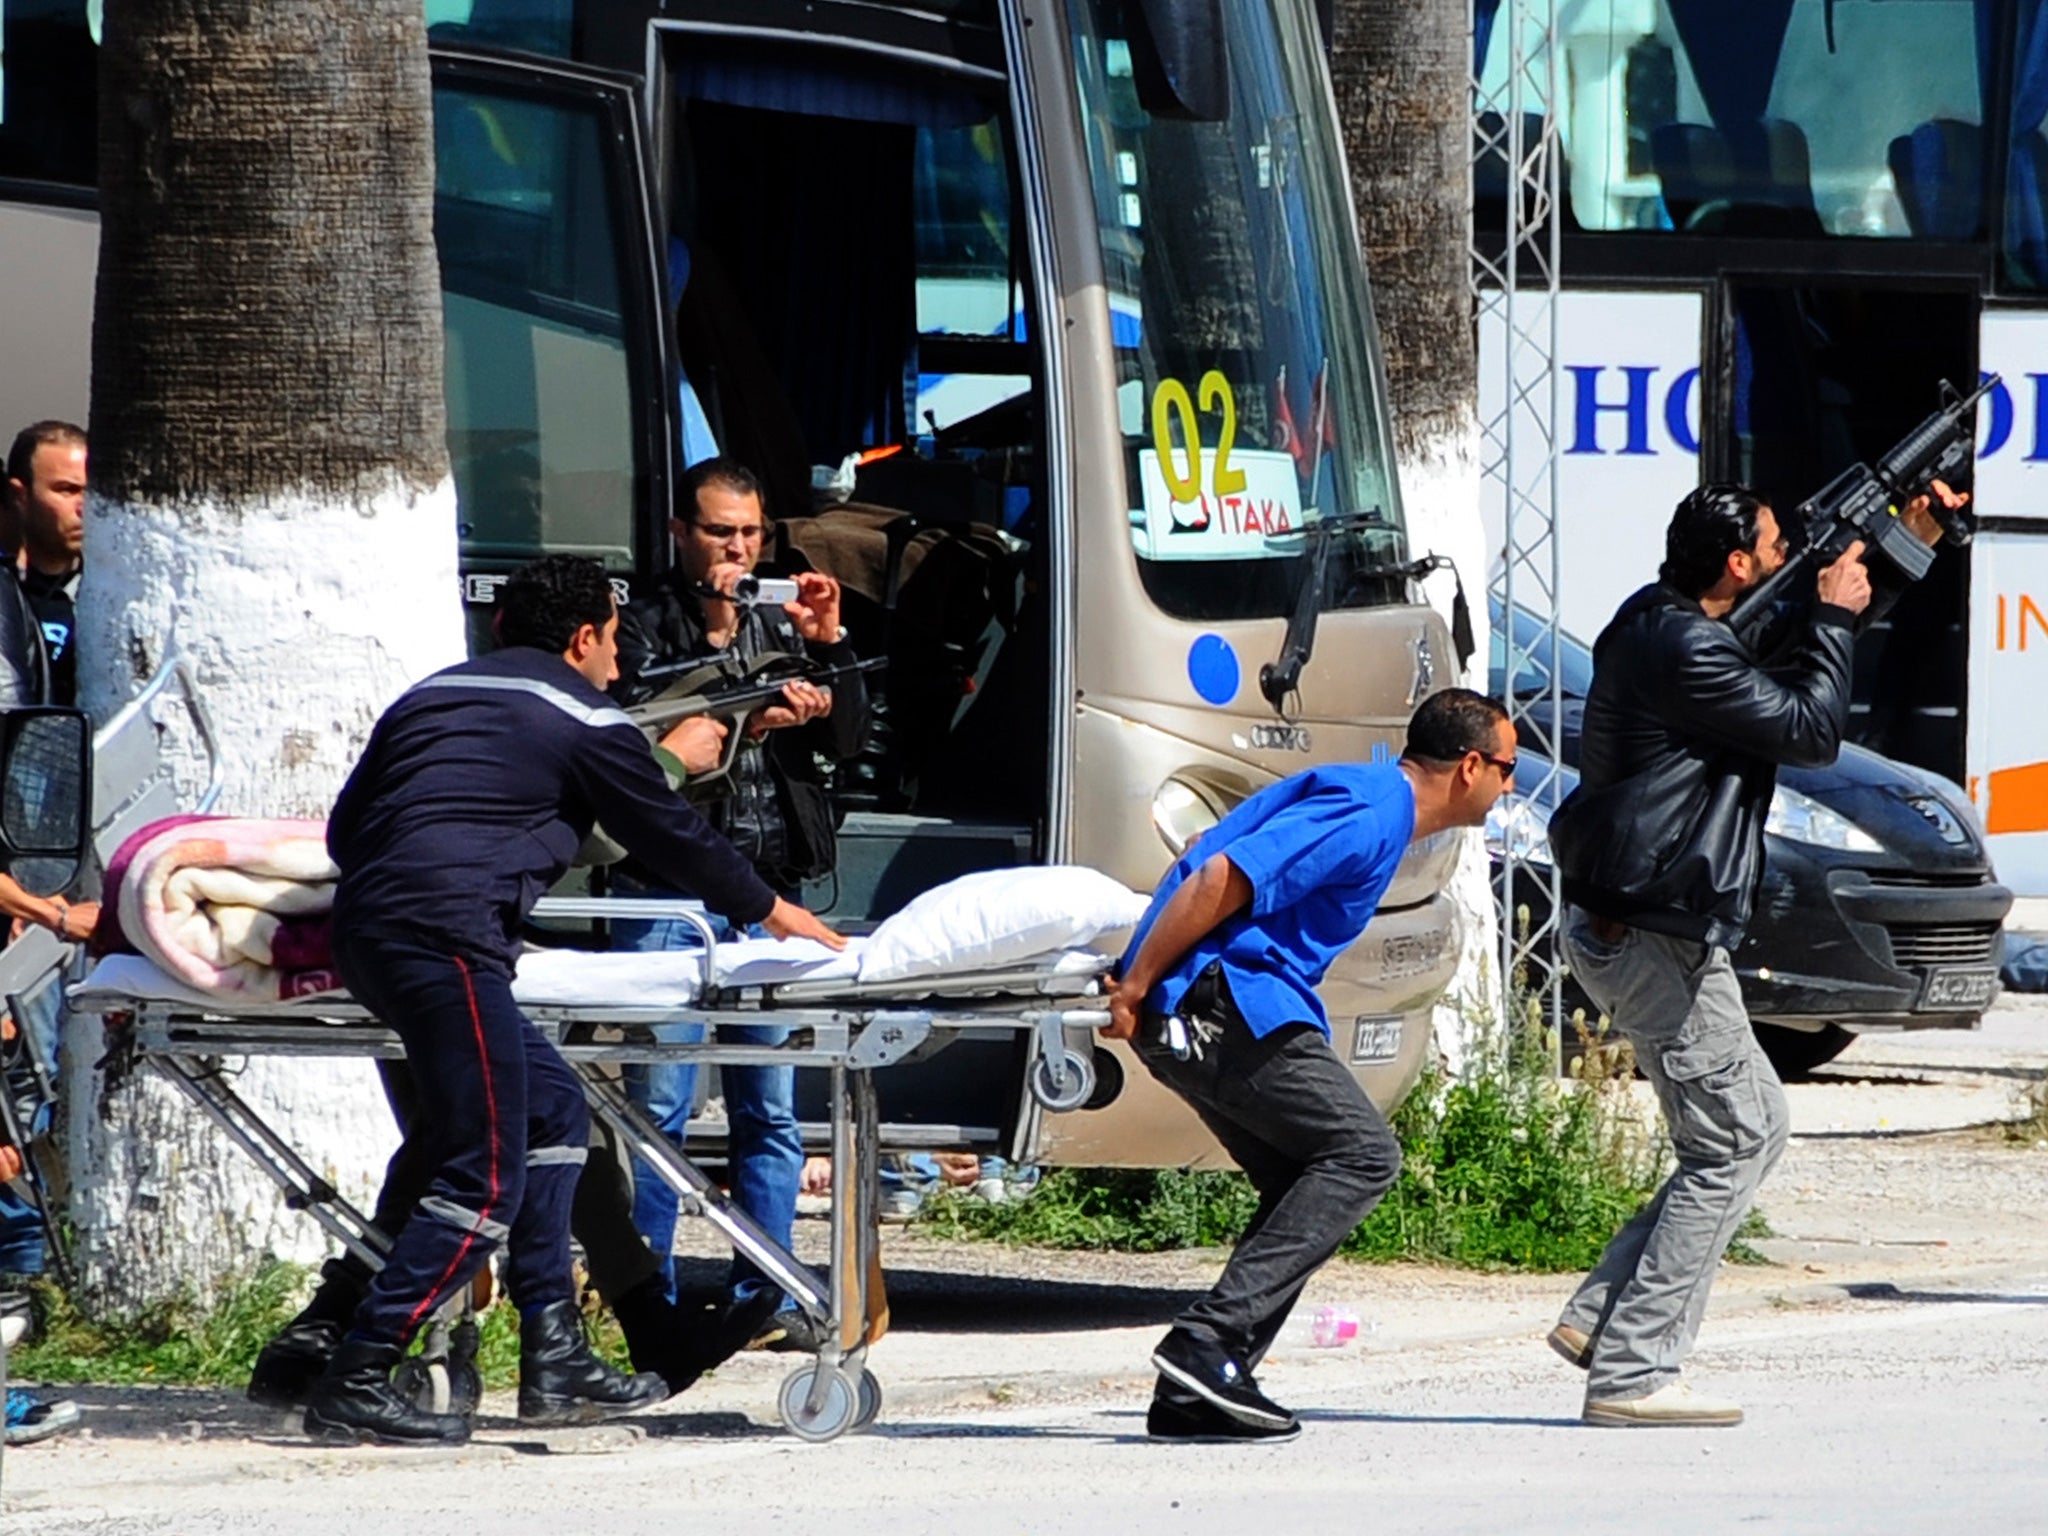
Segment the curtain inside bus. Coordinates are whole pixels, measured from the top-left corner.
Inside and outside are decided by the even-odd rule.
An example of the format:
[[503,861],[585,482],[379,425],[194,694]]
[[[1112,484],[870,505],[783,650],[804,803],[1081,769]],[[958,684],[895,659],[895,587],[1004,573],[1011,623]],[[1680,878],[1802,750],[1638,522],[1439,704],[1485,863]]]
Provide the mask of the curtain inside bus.
[[[687,206],[678,208],[679,234],[697,259],[715,256],[771,373],[781,384],[809,463],[829,465],[870,446],[903,442],[916,431],[911,416],[917,385],[915,159],[919,129],[964,127],[985,120],[989,109],[978,97],[934,76],[862,62],[695,51],[675,65],[675,87],[688,112],[688,136],[696,146]],[[746,451],[726,433],[728,450]]]
[[1688,58],[1703,101],[1715,127],[1728,135],[1739,133],[1762,120],[1768,103],[1793,8],[1793,0],[1668,0],[1671,17]]
[[[2048,141],[2041,132],[2048,117],[2048,25],[2044,25],[2043,0],[2010,0],[2017,8],[2014,42],[2009,154],[2004,232],[2007,277],[2025,287],[2048,287]],[[1980,79],[1985,93],[1987,117],[1994,108],[1988,99],[1996,77],[1994,61],[1999,42],[1999,14],[2008,0],[1976,0],[1976,36]]]
[[1484,66],[1494,25],[1502,0],[1473,0],[1473,70],[1475,75],[1479,74]]

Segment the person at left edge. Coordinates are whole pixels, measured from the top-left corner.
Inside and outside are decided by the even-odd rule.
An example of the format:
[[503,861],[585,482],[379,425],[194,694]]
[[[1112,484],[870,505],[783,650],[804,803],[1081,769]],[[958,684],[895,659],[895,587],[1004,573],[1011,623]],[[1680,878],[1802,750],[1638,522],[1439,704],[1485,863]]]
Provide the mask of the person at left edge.
[[421,1099],[409,1134],[433,1135],[438,1169],[307,1403],[306,1430],[316,1438],[406,1443],[463,1441],[468,1420],[419,1410],[392,1387],[389,1376],[415,1331],[503,1245],[505,1284],[521,1315],[520,1420],[527,1423],[568,1423],[641,1407],[666,1395],[658,1377],[625,1375],[599,1362],[584,1340],[572,1286],[569,1229],[571,1198],[587,1149],[589,1117],[573,1071],[521,1013],[510,989],[521,924],[535,901],[567,868],[602,808],[607,831],[668,879],[735,923],[842,947],[844,942],[807,911],[773,894],[738,853],[674,793],[648,742],[602,691],[616,674],[617,616],[607,575],[594,559],[554,554],[517,571],[499,595],[498,651],[427,677],[386,710],[334,807],[327,836],[339,873],[333,916],[335,963],[350,992],[401,1037]]

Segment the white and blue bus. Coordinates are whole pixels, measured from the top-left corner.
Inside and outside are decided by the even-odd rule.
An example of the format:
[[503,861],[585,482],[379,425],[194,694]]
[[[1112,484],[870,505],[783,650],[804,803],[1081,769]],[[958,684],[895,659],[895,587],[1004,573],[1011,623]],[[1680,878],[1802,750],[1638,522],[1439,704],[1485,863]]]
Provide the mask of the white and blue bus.
[[[1530,102],[1533,119],[1554,111],[1563,153],[1559,530],[1565,627],[1590,639],[1625,594],[1653,574],[1669,509],[1700,478],[1746,479],[1789,507],[1850,463],[1876,455],[1935,407],[1940,380],[1967,388],[1986,372],[2004,379],[1980,413],[1976,496],[1984,530],[1969,550],[1943,552],[1930,575],[1858,647],[1855,739],[1968,785],[1984,819],[2002,878],[2021,891],[2048,894],[2048,716],[2033,703],[2048,694],[2048,59],[2048,6],[2023,0],[1557,0],[1559,100]],[[1502,80],[1511,49],[1498,0],[1477,0],[1474,35],[1482,81]],[[1505,178],[1481,174],[1475,196],[1477,238],[1501,238]],[[1487,374],[1498,373],[1500,335],[1489,333]]]

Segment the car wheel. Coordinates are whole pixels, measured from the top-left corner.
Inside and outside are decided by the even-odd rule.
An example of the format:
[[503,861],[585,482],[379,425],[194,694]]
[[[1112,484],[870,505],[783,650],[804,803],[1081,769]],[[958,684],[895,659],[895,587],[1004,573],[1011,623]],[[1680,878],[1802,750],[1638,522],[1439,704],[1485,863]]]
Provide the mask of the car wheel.
[[1853,1032],[1829,1023],[1814,1031],[1757,1023],[1753,1027],[1759,1043],[1782,1079],[1799,1079],[1839,1056],[1856,1038]]

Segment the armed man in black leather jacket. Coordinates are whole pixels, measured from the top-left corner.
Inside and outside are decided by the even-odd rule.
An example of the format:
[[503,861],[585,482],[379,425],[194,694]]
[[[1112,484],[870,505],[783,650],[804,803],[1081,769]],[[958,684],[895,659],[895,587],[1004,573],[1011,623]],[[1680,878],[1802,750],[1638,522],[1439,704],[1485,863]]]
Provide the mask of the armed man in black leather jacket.
[[[1659,581],[1628,598],[1594,645],[1594,676],[1583,716],[1580,785],[1553,817],[1549,833],[1566,899],[1561,943],[1576,979],[1632,1046],[1668,1123],[1678,1166],[1656,1197],[1621,1230],[1566,1307],[1548,1342],[1588,1374],[1585,1422],[1612,1425],[1739,1424],[1741,1408],[1692,1393],[1681,1378],[1720,1258],[1785,1144],[1788,1117],[1781,1085],[1753,1035],[1729,954],[1741,944],[1763,865],[1763,830],[1780,764],[1823,766],[1835,760],[1848,719],[1854,630],[1873,602],[1860,541],[1819,574],[1814,603],[1779,629],[1767,657],[1757,656],[1724,620],[1739,597],[1783,564],[1788,549],[1772,509],[1746,487],[1718,483],[1695,490],[1675,509]],[[1903,515],[1930,545],[1940,534],[1922,499]],[[1965,499],[1937,484],[1948,505]]]

